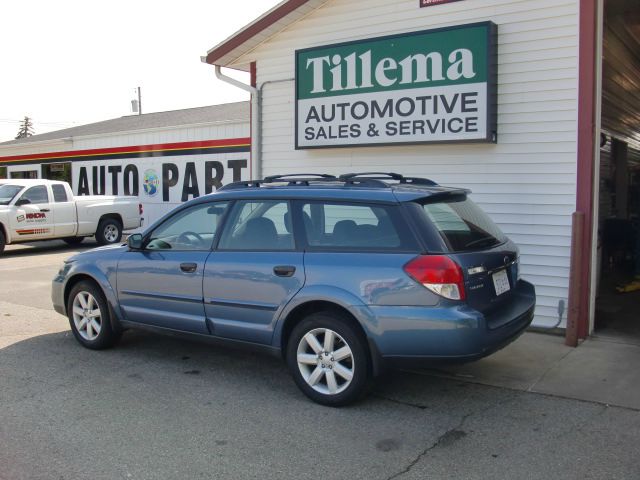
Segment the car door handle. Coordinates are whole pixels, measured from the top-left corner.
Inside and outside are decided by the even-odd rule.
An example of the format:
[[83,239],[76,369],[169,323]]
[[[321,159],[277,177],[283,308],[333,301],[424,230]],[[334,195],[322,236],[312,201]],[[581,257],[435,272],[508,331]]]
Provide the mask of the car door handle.
[[50,209],[40,209],[41,212],[50,212]]
[[285,277],[292,277],[296,270],[297,269],[293,266],[282,265],[278,266],[275,266],[273,269],[274,274],[278,276]]
[[194,273],[197,269],[197,264],[195,263],[180,263],[180,268],[183,272],[188,273]]

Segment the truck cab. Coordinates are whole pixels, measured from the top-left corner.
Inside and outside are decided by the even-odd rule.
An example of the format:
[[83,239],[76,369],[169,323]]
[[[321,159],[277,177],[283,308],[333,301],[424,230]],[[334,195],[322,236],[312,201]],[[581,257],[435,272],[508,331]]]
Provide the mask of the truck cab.
[[13,179],[4,181],[0,186],[0,253],[6,244],[28,242],[41,240],[62,239],[70,243],[78,243],[85,237],[95,235],[99,244],[115,243],[120,241],[123,229],[138,228],[142,223],[142,209],[136,197],[93,196],[75,197],[68,183],[59,181],[36,179]]
[[12,208],[8,209],[11,213],[8,217],[8,239],[35,240],[44,236],[72,236],[76,233],[77,227],[75,208],[72,195],[67,184],[59,183],[43,184],[39,182],[22,181],[7,186],[15,186],[15,190],[24,184],[24,188],[16,193]]

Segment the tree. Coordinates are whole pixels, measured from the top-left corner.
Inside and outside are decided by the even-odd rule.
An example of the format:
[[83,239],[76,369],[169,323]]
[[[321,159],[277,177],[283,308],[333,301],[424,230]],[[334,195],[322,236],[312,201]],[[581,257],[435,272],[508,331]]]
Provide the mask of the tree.
[[19,132],[15,138],[18,139],[26,138],[32,136],[34,133],[33,124],[31,118],[27,116],[25,116],[20,125]]

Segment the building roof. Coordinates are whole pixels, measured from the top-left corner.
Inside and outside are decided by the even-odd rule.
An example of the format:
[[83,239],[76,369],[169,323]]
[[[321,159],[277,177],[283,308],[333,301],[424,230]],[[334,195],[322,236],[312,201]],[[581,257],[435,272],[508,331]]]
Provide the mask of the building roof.
[[43,141],[54,140],[72,137],[78,137],[157,128],[220,122],[249,121],[249,101],[170,111],[150,113],[141,115],[132,115],[50,132],[16,140],[0,143],[0,146],[21,145]]
[[[208,51],[202,59],[206,63],[224,66],[228,66],[243,55],[271,37],[315,10],[328,0],[285,0],[219,44]],[[233,68],[248,71],[249,65],[240,65]]]

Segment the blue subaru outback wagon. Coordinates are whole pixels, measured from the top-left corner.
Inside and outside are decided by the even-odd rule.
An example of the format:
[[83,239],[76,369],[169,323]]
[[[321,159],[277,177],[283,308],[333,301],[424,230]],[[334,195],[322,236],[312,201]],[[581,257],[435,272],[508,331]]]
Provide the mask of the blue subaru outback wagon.
[[52,297],[55,309],[69,319],[74,336],[85,347],[97,350],[113,346],[126,328],[141,328],[170,333],[180,332],[201,338],[263,349],[283,356],[299,388],[315,402],[336,406],[354,401],[365,393],[373,378],[388,366],[427,365],[434,362],[467,361],[487,356],[517,338],[532,321],[535,303],[535,287],[520,278],[518,249],[467,196],[468,190],[441,186],[425,178],[411,178],[392,173],[362,173],[337,176],[311,174],[278,176],[226,185],[215,193],[186,202],[140,234],[130,236],[126,245],[105,247],[84,252],[67,260],[53,281]]

